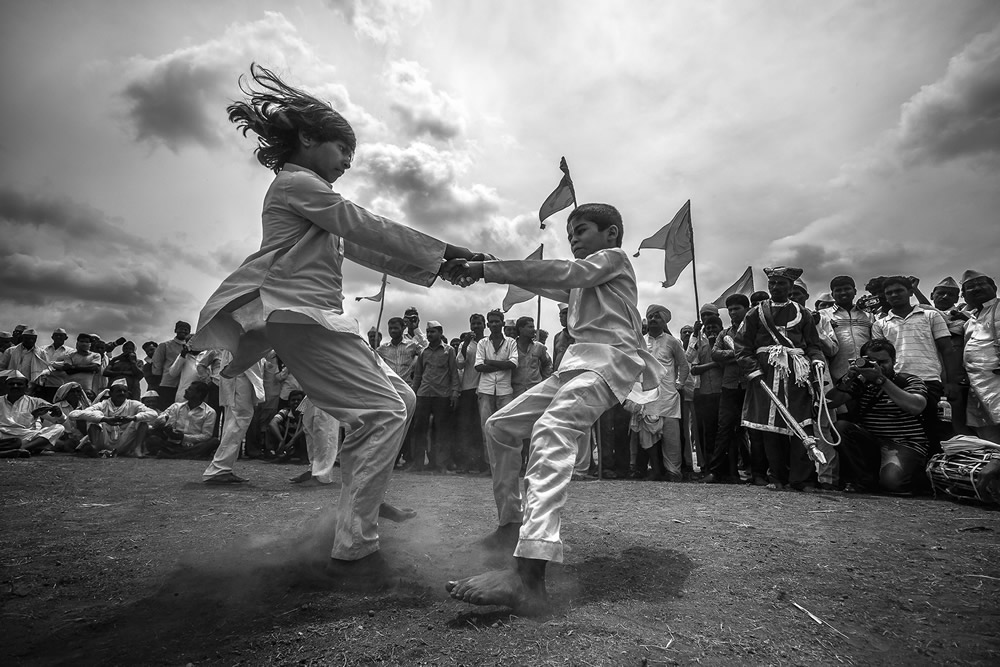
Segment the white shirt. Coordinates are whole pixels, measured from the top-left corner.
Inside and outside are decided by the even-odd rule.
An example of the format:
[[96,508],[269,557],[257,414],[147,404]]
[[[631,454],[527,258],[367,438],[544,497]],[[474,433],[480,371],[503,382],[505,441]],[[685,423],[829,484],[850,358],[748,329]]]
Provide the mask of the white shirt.
[[[518,351],[515,339],[504,336],[503,340],[498,349],[489,337],[483,338],[476,347],[475,366],[482,365],[486,360],[511,362],[516,366],[518,362]],[[477,390],[479,394],[502,396],[513,394],[511,382],[512,369],[499,371],[480,373],[479,382]]]
[[198,332],[192,342],[196,347],[229,349],[240,362],[229,365],[224,375],[235,376],[264,355],[270,347],[263,329],[266,321],[315,324],[337,332],[360,334],[357,321],[343,314],[343,262],[345,258],[364,266],[425,287],[435,282],[447,244],[415,230],[372,213],[347,200],[332,190],[332,185],[310,170],[287,163],[274,179],[265,197],[262,215],[263,232],[260,250],[249,257],[214,293],[200,314]]
[[646,392],[656,389],[663,373],[662,366],[648,354],[641,332],[641,318],[637,309],[637,288],[634,271],[626,253],[620,248],[601,249],[582,260],[539,260],[493,261],[484,263],[484,276],[487,281],[513,284],[561,303],[568,303],[567,328],[575,342],[569,346],[555,375],[585,371],[595,372],[603,378],[619,401],[624,401],[639,380]]

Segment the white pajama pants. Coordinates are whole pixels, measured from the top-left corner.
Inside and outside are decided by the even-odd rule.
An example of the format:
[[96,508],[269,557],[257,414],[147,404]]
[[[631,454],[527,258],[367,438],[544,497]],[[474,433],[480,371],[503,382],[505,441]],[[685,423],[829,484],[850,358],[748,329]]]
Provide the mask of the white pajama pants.
[[313,478],[324,484],[332,483],[334,466],[338,453],[340,442],[339,434],[340,423],[334,418],[316,407],[314,403],[307,397],[300,406],[303,413],[303,425],[308,455],[311,465],[311,473]]
[[203,473],[203,479],[232,472],[233,468],[240,452],[240,448],[246,434],[254,413],[256,397],[252,384],[245,374],[241,374],[230,381],[234,383],[234,388],[232,404],[225,404],[225,417],[219,445],[210,464]]
[[[533,387],[493,414],[486,422],[487,444],[493,464],[493,484],[499,524],[521,523],[518,543],[514,553],[516,557],[562,562],[563,546],[560,537],[561,508],[565,503],[569,485],[582,441],[589,440],[592,426],[604,412],[618,402],[608,386],[600,376],[589,370],[570,375],[553,376]],[[525,480],[526,492],[522,509],[520,475],[522,440],[530,437],[529,455]]]
[[379,550],[378,513],[390,480],[396,456],[406,431],[407,419],[415,404],[415,396],[411,388],[391,370],[370,346],[356,334],[334,332],[317,324],[294,324],[269,321],[266,327],[268,340],[316,407],[341,422],[348,431],[340,451],[342,484],[335,540],[331,557],[342,560],[358,560]]

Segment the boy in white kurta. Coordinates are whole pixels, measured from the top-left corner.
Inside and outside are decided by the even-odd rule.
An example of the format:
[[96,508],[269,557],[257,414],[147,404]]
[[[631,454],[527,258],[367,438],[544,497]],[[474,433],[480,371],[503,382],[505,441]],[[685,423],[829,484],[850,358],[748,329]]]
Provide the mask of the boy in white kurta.
[[[540,260],[472,262],[450,276],[464,285],[483,276],[488,282],[513,284],[560,302],[569,302],[567,325],[573,340],[554,374],[493,414],[486,424],[487,445],[494,463],[493,484],[500,528],[485,543],[500,546],[516,537],[515,570],[499,570],[446,584],[453,598],[476,604],[509,606],[522,613],[540,613],[547,608],[544,574],[547,561],[562,562],[563,546],[560,537],[560,520],[579,447],[603,412],[626,399],[639,381],[648,399],[654,397],[663,369],[648,353],[642,337],[635,276],[627,255],[621,248],[623,224],[617,209],[605,204],[588,204],[575,208],[566,226],[575,260]],[[519,477],[522,438],[530,438],[530,451],[525,479],[527,490],[522,506]]]
[[258,89],[245,86],[246,99],[229,106],[230,120],[258,136],[257,159],[276,174],[263,202],[261,246],[219,288],[202,311],[193,344],[201,349],[218,348],[231,350],[235,357],[221,375],[235,378],[273,348],[317,407],[342,423],[349,432],[341,447],[342,488],[331,566],[332,573],[347,576],[386,572],[378,554],[378,513],[415,398],[411,389],[388,367],[361,336],[357,321],[343,313],[343,263],[346,259],[419,285],[431,286],[445,260],[475,258],[475,254],[369,212],[336,194],[331,185],[351,167],[357,140],[349,123],[326,103],[288,85],[264,67],[251,66],[251,76]]

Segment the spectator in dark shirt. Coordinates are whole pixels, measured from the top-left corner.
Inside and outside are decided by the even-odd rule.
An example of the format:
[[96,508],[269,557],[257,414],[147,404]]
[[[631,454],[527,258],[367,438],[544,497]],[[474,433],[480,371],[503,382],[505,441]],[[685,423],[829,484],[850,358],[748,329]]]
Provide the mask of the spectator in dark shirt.
[[929,439],[918,417],[927,404],[927,389],[923,380],[915,375],[895,371],[896,350],[892,343],[883,339],[875,339],[862,346],[862,357],[828,394],[831,407],[836,407],[852,399],[857,401],[860,424],[838,420],[835,426],[842,439],[840,446],[841,466],[841,479],[847,483],[845,490],[874,492],[880,489],[894,493],[906,493],[921,488],[928,456]]

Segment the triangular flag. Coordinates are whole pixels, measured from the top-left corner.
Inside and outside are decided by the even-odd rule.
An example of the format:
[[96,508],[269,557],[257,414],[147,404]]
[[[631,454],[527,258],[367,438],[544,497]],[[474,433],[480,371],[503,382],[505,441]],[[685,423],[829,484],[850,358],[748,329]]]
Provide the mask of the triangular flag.
[[560,169],[564,174],[559,184],[553,192],[548,196],[539,209],[540,229],[545,229],[544,221],[551,215],[572,205],[575,207],[576,203],[575,191],[565,156],[560,159]]
[[725,302],[728,297],[734,294],[742,294],[748,297],[755,291],[752,266],[748,266],[740,278],[732,285],[728,288],[712,303],[721,309],[725,306]]
[[[514,285],[509,285],[507,293],[502,304],[502,310],[505,312],[509,311],[515,304],[527,301],[538,296],[534,293]],[[540,245],[535,251],[525,258],[527,260],[538,260],[542,259],[543,253],[543,245]]]
[[[690,200],[688,200],[677,213],[671,222],[662,228],[655,234],[641,242],[639,249],[646,248],[663,249],[665,253],[665,261],[664,265],[665,279],[661,285],[666,288],[673,286],[676,282],[682,270],[694,260],[693,241],[693,233],[690,210]],[[634,256],[639,257],[639,250]]]
[[375,302],[381,302],[384,297],[387,281],[387,274],[383,274],[382,279],[381,287],[378,293],[371,296],[355,297],[355,301],[368,300]]

